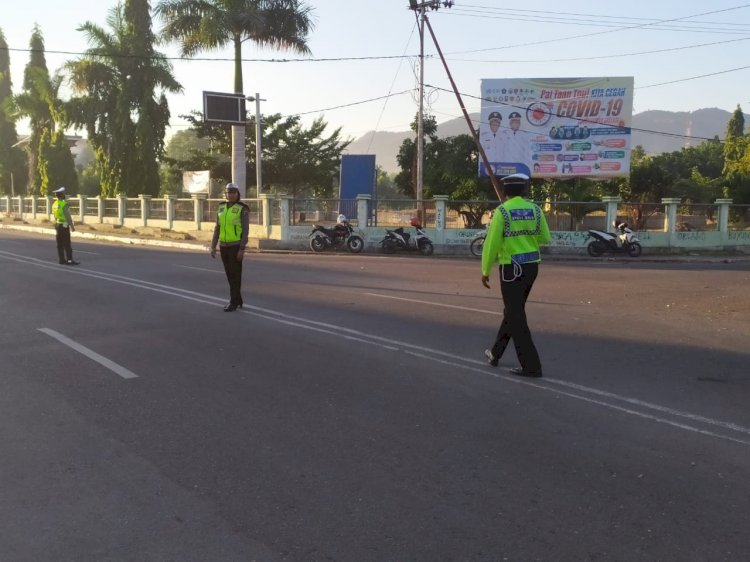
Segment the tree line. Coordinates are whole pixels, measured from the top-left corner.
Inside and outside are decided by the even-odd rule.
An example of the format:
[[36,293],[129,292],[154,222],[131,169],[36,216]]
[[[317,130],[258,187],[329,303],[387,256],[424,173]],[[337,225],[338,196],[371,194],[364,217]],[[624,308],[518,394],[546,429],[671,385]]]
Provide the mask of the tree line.
[[[538,201],[568,201],[575,202],[600,201],[602,196],[617,195],[633,207],[633,221],[638,228],[645,220],[649,203],[660,203],[662,198],[677,197],[690,204],[712,203],[718,198],[731,198],[737,204],[750,204],[750,131],[746,131],[743,111],[739,104],[728,122],[724,142],[716,138],[674,152],[652,155],[646,154],[641,145],[631,149],[631,169],[629,177],[593,180],[577,178],[533,180],[531,196]],[[482,216],[497,204],[497,198],[488,178],[477,176],[479,156],[476,144],[470,134],[439,138],[437,134],[437,123],[434,116],[426,116],[422,122],[425,133],[424,156],[424,193],[426,198],[438,194],[449,195],[454,209],[463,215],[467,228],[480,228]],[[400,170],[393,179],[397,188],[410,196],[414,196],[416,180],[416,137],[407,139],[401,145],[397,159]],[[411,130],[417,131],[416,117]]]

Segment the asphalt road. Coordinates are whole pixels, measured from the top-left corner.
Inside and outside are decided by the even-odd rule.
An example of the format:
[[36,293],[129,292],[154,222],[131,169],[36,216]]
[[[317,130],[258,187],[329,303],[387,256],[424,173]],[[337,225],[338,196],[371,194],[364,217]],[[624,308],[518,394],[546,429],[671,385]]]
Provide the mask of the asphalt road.
[[531,326],[543,360],[545,379],[521,379],[506,372],[516,361],[511,348],[495,370],[484,363],[482,352],[491,342],[502,315],[496,277],[491,292],[481,287],[478,260],[361,255],[247,255],[243,290],[246,308],[230,315],[221,311],[229,294],[220,261],[201,254],[73,241],[80,267],[57,266],[54,242],[48,237],[0,232],[0,560],[17,561],[227,561],[650,560],[750,560],[750,263],[545,262],[528,305]]

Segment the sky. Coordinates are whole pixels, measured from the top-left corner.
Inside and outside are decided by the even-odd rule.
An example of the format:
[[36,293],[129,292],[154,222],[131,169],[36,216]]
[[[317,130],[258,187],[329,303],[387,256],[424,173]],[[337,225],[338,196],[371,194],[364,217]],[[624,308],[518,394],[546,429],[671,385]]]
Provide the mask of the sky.
[[[716,107],[732,112],[739,103],[746,113],[750,107],[750,5],[736,0],[715,0],[709,3],[690,0],[632,0],[622,3],[538,1],[455,0],[453,7],[443,7],[427,15],[468,111],[479,112],[482,78],[523,78],[631,76],[635,79],[634,113],[650,110],[688,111]],[[261,113],[300,114],[305,125],[321,115],[332,129],[341,127],[344,138],[356,139],[371,131],[407,131],[417,111],[419,34],[414,12],[408,9],[409,0],[307,0],[312,7],[315,27],[307,40],[312,53],[307,58],[291,52],[266,50],[245,42],[243,70],[246,96],[261,94]],[[1,11],[0,26],[9,45],[14,93],[20,92],[32,27],[38,23],[44,36],[49,70],[54,71],[86,49],[85,35],[76,29],[87,20],[105,27],[107,14],[117,2],[108,0],[28,0]],[[172,116],[168,135],[187,127],[182,115],[202,108],[202,91],[232,92],[233,84],[232,51],[228,48],[199,54],[202,61],[174,60],[172,70],[185,91],[168,97]],[[426,112],[436,116],[438,123],[463,115],[429,33],[425,31]],[[179,58],[179,46],[171,44],[159,46],[160,53]],[[158,31],[162,24],[155,18],[153,27]],[[248,103],[248,111],[255,111],[254,103]]]

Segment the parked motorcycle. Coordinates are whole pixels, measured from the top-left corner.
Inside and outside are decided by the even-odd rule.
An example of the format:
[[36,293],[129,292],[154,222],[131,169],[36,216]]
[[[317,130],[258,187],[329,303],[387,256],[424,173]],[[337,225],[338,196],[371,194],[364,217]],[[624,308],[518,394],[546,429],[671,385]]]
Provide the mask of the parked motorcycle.
[[486,228],[484,231],[478,234],[471,240],[470,245],[470,250],[471,254],[478,258],[482,256],[483,247],[487,233]]
[[426,236],[421,225],[417,219],[412,219],[411,224],[415,229],[416,232],[414,236],[407,232],[401,227],[393,230],[386,230],[386,235],[380,243],[383,253],[393,253],[400,250],[409,251],[418,251],[423,255],[431,255],[434,251],[434,247],[432,241]]
[[606,253],[626,253],[632,257],[639,257],[643,249],[636,235],[629,227],[626,223],[614,220],[613,225],[617,232],[613,233],[590,229],[587,234],[593,239],[587,246],[587,250],[590,256],[594,257],[598,257]]
[[339,215],[337,224],[333,228],[329,228],[319,225],[313,225],[313,229],[309,236],[309,243],[311,250],[317,253],[322,252],[328,249],[337,249],[345,246],[352,253],[360,253],[364,247],[364,239],[359,235],[355,233],[354,229],[344,215]]
[[[490,223],[489,222],[484,226],[484,231],[478,234],[471,240],[470,245],[470,252],[476,257],[482,257],[483,246],[486,238],[488,228]],[[489,215],[490,220],[492,219],[494,211],[491,211]]]

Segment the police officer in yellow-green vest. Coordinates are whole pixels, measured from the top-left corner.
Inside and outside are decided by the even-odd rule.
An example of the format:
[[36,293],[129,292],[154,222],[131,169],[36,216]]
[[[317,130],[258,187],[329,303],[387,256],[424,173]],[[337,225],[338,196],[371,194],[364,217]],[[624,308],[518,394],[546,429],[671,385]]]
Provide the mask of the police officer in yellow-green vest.
[[496,366],[512,338],[520,367],[509,369],[515,374],[528,377],[542,377],[542,367],[538,352],[531,335],[526,316],[525,304],[537,276],[541,260],[540,245],[550,243],[551,235],[544,215],[538,206],[521,196],[530,184],[530,178],[524,174],[514,174],[503,178],[504,203],[498,206],[491,221],[483,248],[482,261],[482,284],[489,289],[489,274],[495,263],[499,263],[500,277],[500,287],[504,305],[503,319],[492,348],[486,350],[485,355],[490,365]]
[[73,260],[70,231],[75,231],[68,203],[66,200],[65,187],[61,187],[53,191],[56,197],[52,207],[52,214],[55,222],[57,251],[60,264],[69,265],[77,265],[80,263]]
[[244,305],[241,294],[242,263],[246,246],[248,241],[249,223],[249,207],[240,201],[240,194],[238,186],[233,183],[228,183],[225,189],[226,201],[220,205],[218,212],[210,250],[212,258],[215,258],[217,244],[219,245],[221,257],[230,288],[230,301],[223,309],[227,312],[231,312]]

